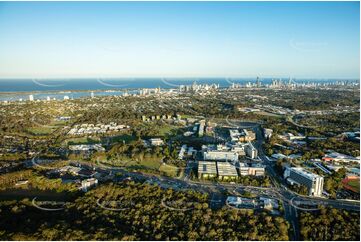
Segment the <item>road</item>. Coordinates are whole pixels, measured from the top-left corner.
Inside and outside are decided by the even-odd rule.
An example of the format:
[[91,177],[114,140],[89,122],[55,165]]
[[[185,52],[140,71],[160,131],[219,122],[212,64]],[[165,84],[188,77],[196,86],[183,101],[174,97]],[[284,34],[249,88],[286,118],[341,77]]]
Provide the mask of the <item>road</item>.
[[[190,170],[194,167],[194,164],[189,162],[185,170],[185,178],[174,178],[159,176],[137,172],[132,172],[128,171],[123,168],[111,167],[100,164],[93,165],[94,169],[99,171],[104,170],[114,173],[119,173],[137,180],[145,180],[152,183],[156,183],[163,187],[171,187],[176,190],[183,189],[187,189],[196,190],[203,193],[208,193],[210,196],[210,208],[216,208],[221,207],[225,202],[224,191],[227,191],[232,194],[236,193],[240,189],[249,190],[260,195],[272,197],[277,199],[282,202],[284,209],[284,214],[285,218],[290,224],[292,233],[290,235],[291,240],[300,240],[298,220],[298,210],[301,208],[296,206],[291,202],[296,200],[299,203],[311,203],[315,205],[321,205],[334,207],[334,208],[360,211],[360,205],[359,201],[334,200],[321,198],[302,196],[290,191],[284,181],[275,171],[271,160],[265,155],[262,147],[264,139],[260,124],[256,124],[252,126],[257,138],[254,144],[258,151],[258,158],[266,167],[266,171],[270,176],[273,186],[268,188],[262,187],[245,186],[237,184],[233,184],[205,182],[196,182],[189,179]],[[241,122],[238,126],[239,127],[245,126]],[[231,125],[236,125],[233,119]],[[248,121],[246,126],[250,126]]]
[[[348,201],[340,200],[334,200],[312,197],[300,196],[289,190],[282,184],[274,182],[275,186],[273,187],[265,187],[245,186],[237,184],[222,183],[206,182],[202,181],[202,182],[193,181],[188,179],[180,178],[176,178],[161,176],[138,172],[134,172],[128,171],[123,168],[117,167],[112,167],[100,164],[96,165],[92,165],[96,170],[101,171],[107,170],[106,171],[114,173],[120,173],[124,175],[135,179],[142,180],[150,180],[161,183],[166,184],[170,184],[176,189],[187,189],[191,188],[194,189],[205,190],[216,189],[226,191],[233,191],[237,189],[247,189],[257,193],[266,195],[274,197],[289,203],[292,198],[296,197],[302,200],[334,207],[341,208],[350,209],[359,211],[359,202]],[[270,173],[274,172],[274,170],[267,167],[267,169],[270,169]],[[271,175],[271,179],[276,180],[272,177]],[[78,163],[80,165],[84,164]]]
[[326,199],[322,198],[301,196],[288,189],[283,179],[280,179],[279,175],[275,171],[272,162],[265,154],[262,146],[264,141],[264,137],[260,126],[253,129],[255,131],[257,139],[254,145],[257,149],[259,158],[263,163],[266,167],[266,171],[270,176],[273,183],[276,189],[275,193],[276,192],[280,200],[284,201],[283,202],[286,220],[290,223],[292,229],[292,233],[291,240],[300,240],[299,228],[298,221],[298,209],[292,203],[292,199],[296,199],[302,201],[306,203],[311,203],[317,205],[331,206],[339,209],[343,209],[354,210],[359,211],[360,207],[360,203],[359,202]]

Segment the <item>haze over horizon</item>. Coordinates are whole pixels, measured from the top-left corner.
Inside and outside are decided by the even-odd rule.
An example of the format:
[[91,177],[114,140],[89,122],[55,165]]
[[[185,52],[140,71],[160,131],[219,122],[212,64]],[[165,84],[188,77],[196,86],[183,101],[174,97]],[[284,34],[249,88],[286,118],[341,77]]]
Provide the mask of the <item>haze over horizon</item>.
[[3,35],[0,39],[0,78],[36,78],[125,77],[171,77],[176,78],[197,77],[287,77],[325,79],[339,78],[359,79],[360,71],[360,23],[359,2],[0,2],[0,31]]

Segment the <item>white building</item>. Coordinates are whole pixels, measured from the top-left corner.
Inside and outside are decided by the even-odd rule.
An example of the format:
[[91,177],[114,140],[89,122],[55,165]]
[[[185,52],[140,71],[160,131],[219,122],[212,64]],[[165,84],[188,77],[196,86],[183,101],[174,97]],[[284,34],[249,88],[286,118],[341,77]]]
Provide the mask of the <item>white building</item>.
[[155,146],[160,146],[164,144],[163,140],[159,138],[153,138],[149,139],[149,141],[150,145]]
[[199,124],[198,132],[198,136],[201,137],[204,135],[205,124],[205,120],[201,120]]
[[238,145],[234,145],[233,147],[232,145],[231,151],[234,152],[238,153],[239,156],[245,156],[245,150],[244,146]]
[[69,150],[76,151],[88,151],[92,150],[101,151],[105,151],[105,148],[100,144],[83,144],[79,145],[69,145]]
[[179,159],[183,159],[185,151],[186,151],[187,147],[187,145],[182,145],[182,146],[179,153],[178,158]]
[[203,153],[204,160],[222,161],[238,161],[238,153],[230,151],[223,151],[217,150],[213,150],[211,151],[207,151]]
[[231,140],[232,142],[236,142],[240,140],[239,139],[241,135],[241,134],[238,129],[230,129],[229,131]]
[[303,168],[299,167],[287,167],[284,173],[284,178],[286,178],[288,182],[292,184],[296,183],[297,184],[306,186],[308,189],[309,196],[315,196],[319,197],[322,196],[324,182],[324,178],[323,177],[308,171]]
[[29,95],[29,101],[34,101],[34,96],[33,95]]
[[291,141],[296,140],[301,140],[306,138],[307,137],[301,134],[295,135],[291,133],[288,133],[285,135],[287,139]]
[[81,186],[81,190],[85,192],[87,192],[89,188],[96,186],[97,186],[98,182],[99,181],[95,178],[88,178],[90,179],[86,179],[82,181]]
[[257,149],[255,148],[251,142],[247,142],[249,143],[245,146],[245,151],[246,155],[252,159],[255,159],[258,155]]
[[274,130],[270,129],[264,128],[264,136],[266,139],[270,139],[272,135],[273,131]]
[[247,209],[254,209],[256,206],[257,205],[255,199],[245,198],[244,197],[228,196],[226,202],[226,204],[240,208]]

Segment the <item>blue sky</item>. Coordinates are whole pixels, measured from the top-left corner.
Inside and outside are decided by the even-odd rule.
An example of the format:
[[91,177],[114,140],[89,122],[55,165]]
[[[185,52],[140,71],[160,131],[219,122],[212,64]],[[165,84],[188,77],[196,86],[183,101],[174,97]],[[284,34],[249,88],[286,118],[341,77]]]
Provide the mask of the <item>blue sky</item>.
[[0,77],[135,77],[277,77],[314,78],[358,78],[360,74],[360,43],[359,2],[353,2],[0,2]]

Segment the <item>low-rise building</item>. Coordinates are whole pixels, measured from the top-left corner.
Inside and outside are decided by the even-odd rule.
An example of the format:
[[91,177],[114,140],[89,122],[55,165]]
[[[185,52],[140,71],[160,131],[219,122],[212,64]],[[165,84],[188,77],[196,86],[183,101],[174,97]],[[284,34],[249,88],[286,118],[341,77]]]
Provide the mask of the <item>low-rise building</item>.
[[287,156],[280,153],[275,153],[277,154],[272,154],[271,157],[278,160],[281,159],[287,158]]
[[335,152],[333,152],[326,154],[322,159],[323,161],[330,162],[340,162],[347,163],[351,162],[360,163],[360,159],[355,157],[339,153]]
[[272,209],[278,210],[279,206],[278,201],[276,199],[272,199],[267,197],[261,197],[259,199],[262,207],[264,208],[262,209],[270,210],[274,210]]
[[69,150],[74,151],[90,151],[94,150],[99,151],[105,151],[105,148],[100,144],[84,144],[80,145],[69,145]]
[[240,146],[237,145],[233,146],[232,146],[231,150],[232,152],[236,152],[239,156],[245,156],[246,154],[245,155],[245,150],[244,146]]
[[232,142],[245,142],[252,141],[256,139],[256,136],[254,132],[249,130],[243,129],[240,131],[237,129],[230,129],[229,131],[230,137]]
[[228,196],[226,202],[227,205],[233,206],[240,209],[255,209],[257,204],[255,199],[246,198],[242,197],[232,196]]
[[226,161],[224,162],[217,162],[217,166],[218,176],[219,179],[224,180],[235,178],[239,177],[235,166],[232,164]]
[[238,129],[231,129],[229,130],[231,141],[234,142],[238,142],[241,136],[241,134]]
[[287,133],[283,135],[279,135],[279,138],[284,139],[282,140],[288,141],[301,140],[306,139],[306,136],[305,136],[301,134],[295,135],[291,133]]
[[241,142],[245,142],[254,141],[256,138],[256,136],[254,132],[249,130],[244,129],[242,130],[243,132],[239,140]]
[[57,172],[61,174],[63,174],[67,173],[71,174],[75,176],[78,176],[80,171],[82,170],[82,168],[74,166],[65,166],[63,167],[58,169]]
[[209,178],[213,178],[217,176],[217,169],[216,162],[212,161],[198,161],[198,178],[204,178],[208,179]]
[[91,188],[95,186],[97,186],[98,182],[99,181],[95,178],[91,178],[83,180],[82,179],[81,186],[81,190],[85,192],[86,192]]
[[149,141],[150,145],[155,146],[160,146],[164,145],[164,141],[162,139],[158,138],[153,138],[149,139]]
[[207,151],[203,152],[203,154],[204,160],[223,161],[238,161],[238,153],[230,151],[211,150],[209,151]]
[[27,180],[19,180],[21,181],[17,181],[15,185],[16,186],[26,185],[29,181]]
[[265,168],[263,165],[256,163],[257,164],[249,163],[239,163],[239,171],[241,176],[249,176],[247,175],[256,176],[264,176],[265,174]]

